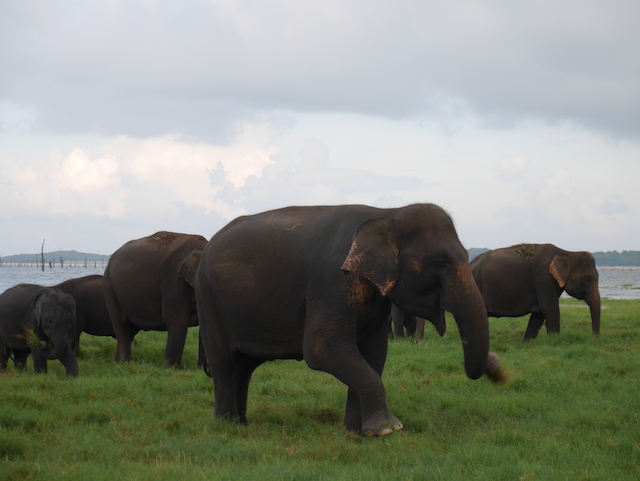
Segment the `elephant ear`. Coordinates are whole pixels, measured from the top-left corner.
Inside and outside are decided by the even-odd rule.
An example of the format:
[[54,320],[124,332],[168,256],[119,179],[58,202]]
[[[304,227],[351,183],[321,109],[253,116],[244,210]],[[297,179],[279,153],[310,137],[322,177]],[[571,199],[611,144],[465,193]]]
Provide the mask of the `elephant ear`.
[[193,288],[195,288],[195,278],[197,270],[202,254],[202,252],[198,250],[194,250],[184,259],[180,265],[178,270],[178,274]]
[[31,306],[32,312],[36,320],[36,326],[41,326],[42,310],[42,304],[48,295],[43,293],[39,293],[33,297],[30,304]]
[[389,236],[390,230],[394,223],[391,219],[381,218],[367,220],[358,227],[349,252],[341,268],[344,272],[352,272],[359,276],[367,279],[376,285],[382,294],[386,296],[396,283],[399,275],[399,269],[397,261],[398,250]]
[[568,256],[560,254],[554,256],[549,268],[549,272],[556,280],[558,284],[561,288],[564,288],[568,280],[571,269],[570,261]]

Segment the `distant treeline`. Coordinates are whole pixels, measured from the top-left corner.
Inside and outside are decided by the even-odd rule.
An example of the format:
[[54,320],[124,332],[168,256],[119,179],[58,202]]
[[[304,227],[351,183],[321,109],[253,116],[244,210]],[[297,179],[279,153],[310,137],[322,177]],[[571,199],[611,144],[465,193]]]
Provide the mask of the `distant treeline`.
[[610,251],[606,252],[596,252],[592,254],[595,259],[597,266],[640,266],[640,251],[624,251],[620,252],[616,251]]
[[[58,251],[45,253],[45,264],[60,267],[67,265],[72,265],[76,266],[88,264],[95,265],[106,265],[111,255],[92,254],[73,251]],[[597,266],[640,266],[640,251],[609,251],[607,252],[598,252],[592,253],[595,259]],[[41,261],[41,254],[20,254],[18,255],[0,256],[0,264],[39,265]],[[480,253],[490,250],[486,248],[470,248],[468,251],[470,261]]]
[[[106,266],[111,255],[104,255],[78,252],[74,250],[68,251],[59,251],[44,253],[44,262],[46,266],[64,267],[65,266],[102,265]],[[42,260],[40,252],[36,254],[20,254],[16,255],[0,256],[0,265],[4,264],[21,265],[40,265]]]
[[[640,251],[624,251],[620,252],[616,251],[609,251],[607,252],[596,252],[592,253],[597,266],[640,266]],[[487,251],[490,249],[482,248],[470,248],[468,251],[470,260],[483,252]]]

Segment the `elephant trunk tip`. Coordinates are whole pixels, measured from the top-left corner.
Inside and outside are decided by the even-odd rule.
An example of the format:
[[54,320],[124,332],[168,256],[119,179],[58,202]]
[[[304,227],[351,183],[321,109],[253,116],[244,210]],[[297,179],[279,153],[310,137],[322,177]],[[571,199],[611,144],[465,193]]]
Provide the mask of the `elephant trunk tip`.
[[485,373],[490,380],[494,383],[499,384],[506,384],[509,378],[506,370],[501,364],[500,360],[497,355],[493,352],[489,352],[487,363],[485,367]]

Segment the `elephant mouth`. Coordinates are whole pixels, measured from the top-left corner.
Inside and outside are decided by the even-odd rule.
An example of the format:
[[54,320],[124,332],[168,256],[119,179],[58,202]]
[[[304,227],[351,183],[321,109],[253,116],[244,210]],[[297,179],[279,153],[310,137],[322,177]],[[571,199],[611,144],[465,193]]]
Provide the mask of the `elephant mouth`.
[[33,346],[38,347],[45,350],[46,341],[42,341],[38,335],[35,332],[31,326],[24,326],[24,335],[15,335],[15,337],[25,340],[28,346]]

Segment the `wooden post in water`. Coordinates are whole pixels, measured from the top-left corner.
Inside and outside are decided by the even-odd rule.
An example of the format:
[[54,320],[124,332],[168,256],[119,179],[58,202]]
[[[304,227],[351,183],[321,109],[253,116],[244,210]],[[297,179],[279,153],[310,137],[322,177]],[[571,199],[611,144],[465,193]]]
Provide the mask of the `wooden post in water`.
[[43,273],[45,269],[44,252],[43,254],[44,249],[45,239],[43,239],[43,242],[41,248],[41,266]]

